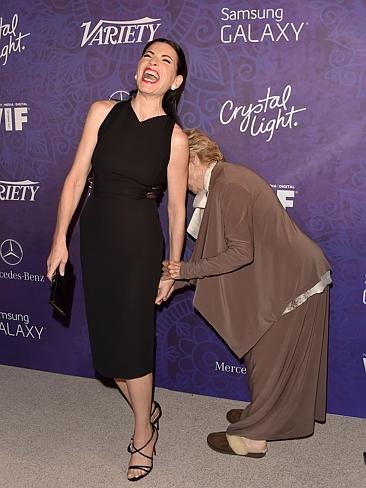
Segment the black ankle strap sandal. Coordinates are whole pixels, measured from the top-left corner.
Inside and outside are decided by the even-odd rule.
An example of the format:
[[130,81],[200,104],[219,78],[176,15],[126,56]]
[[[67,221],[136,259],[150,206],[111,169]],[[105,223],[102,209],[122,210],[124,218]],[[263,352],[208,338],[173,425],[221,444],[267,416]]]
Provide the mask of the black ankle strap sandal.
[[142,447],[137,449],[134,445],[132,440],[127,449],[131,455],[137,453],[147,459],[151,461],[151,465],[132,465],[128,467],[128,471],[136,469],[139,470],[144,471],[144,474],[132,478],[126,477],[130,481],[138,481],[146,476],[152,471],[153,467],[153,456],[148,456],[141,451],[147,447],[152,440],[156,431],[157,435],[154,444],[153,451],[153,455],[155,454],[155,445],[158,439],[157,429],[153,425],[153,431],[151,436],[148,442]]

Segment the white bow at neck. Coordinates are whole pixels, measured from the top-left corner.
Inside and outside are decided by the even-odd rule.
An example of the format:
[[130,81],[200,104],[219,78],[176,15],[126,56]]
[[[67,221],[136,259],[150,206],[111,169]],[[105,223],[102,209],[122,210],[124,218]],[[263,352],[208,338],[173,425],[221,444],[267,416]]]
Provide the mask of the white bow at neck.
[[187,231],[193,238],[197,239],[205,208],[207,201],[209,191],[209,187],[212,171],[216,164],[217,163],[211,163],[208,167],[204,175],[204,186],[202,190],[198,193],[196,195],[193,202],[193,208],[195,209],[187,229]]

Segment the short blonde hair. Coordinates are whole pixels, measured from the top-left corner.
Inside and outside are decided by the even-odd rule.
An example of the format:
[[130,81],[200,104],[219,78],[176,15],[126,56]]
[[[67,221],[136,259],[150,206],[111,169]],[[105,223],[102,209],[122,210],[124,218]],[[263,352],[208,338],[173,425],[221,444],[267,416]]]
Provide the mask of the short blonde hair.
[[185,129],[184,132],[188,137],[189,150],[191,155],[197,155],[203,164],[209,164],[215,162],[220,162],[224,161],[224,157],[217,143],[209,138],[204,132],[197,128],[193,128],[191,129]]

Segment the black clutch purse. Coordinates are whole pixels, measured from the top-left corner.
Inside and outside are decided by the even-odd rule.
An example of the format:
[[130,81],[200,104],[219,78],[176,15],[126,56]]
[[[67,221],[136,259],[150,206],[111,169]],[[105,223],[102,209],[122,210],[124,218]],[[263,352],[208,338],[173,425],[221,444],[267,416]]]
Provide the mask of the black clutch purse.
[[65,271],[64,276],[61,276],[58,269],[55,273],[52,278],[51,287],[51,296],[49,302],[53,307],[56,311],[64,317],[69,317],[71,313],[72,304],[75,285],[75,276],[73,271],[73,267],[69,261],[68,261],[65,267]]

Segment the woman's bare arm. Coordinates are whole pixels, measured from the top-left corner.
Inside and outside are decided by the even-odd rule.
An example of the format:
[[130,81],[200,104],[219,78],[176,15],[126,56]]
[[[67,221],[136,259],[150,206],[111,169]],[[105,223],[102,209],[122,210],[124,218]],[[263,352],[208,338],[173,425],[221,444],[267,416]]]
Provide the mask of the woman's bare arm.
[[[188,172],[189,149],[187,136],[183,132],[177,124],[173,131],[171,147],[171,155],[167,170],[168,184],[168,206],[169,228],[170,260],[179,261],[181,257],[185,235],[186,199]],[[169,296],[172,290],[173,280],[160,281],[156,303],[158,304]]]
[[180,128],[176,126],[173,133],[172,140],[171,156],[167,171],[168,181],[168,206],[169,228],[170,260],[180,260],[185,236],[186,200],[188,172],[188,164],[189,156],[188,141],[187,137]]
[[99,128],[104,119],[116,102],[110,101],[97,101],[91,105],[87,116],[82,134],[73,163],[69,172],[66,177],[61,194],[57,215],[57,219],[50,254],[47,261],[47,277],[51,279],[58,266],[62,275],[64,274],[64,268],[68,258],[66,243],[66,237],[69,224],[81,197],[91,166],[91,159],[97,140],[97,136]]

